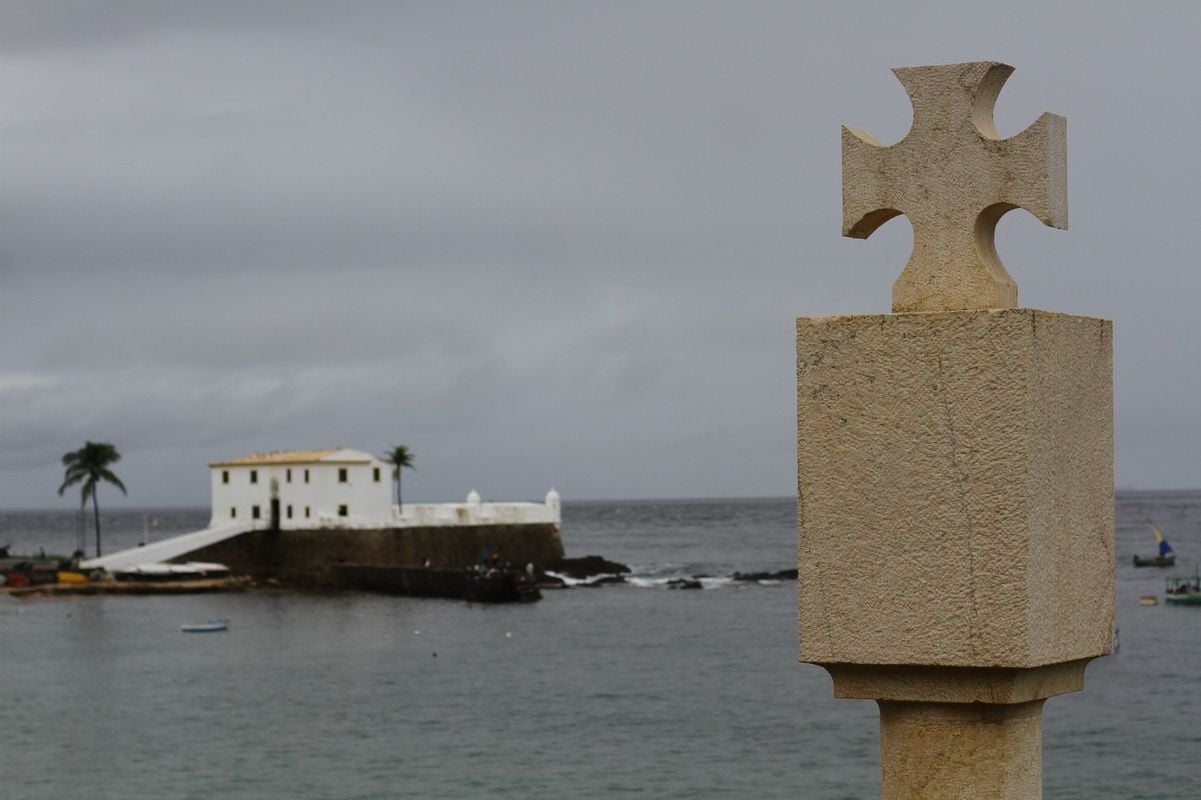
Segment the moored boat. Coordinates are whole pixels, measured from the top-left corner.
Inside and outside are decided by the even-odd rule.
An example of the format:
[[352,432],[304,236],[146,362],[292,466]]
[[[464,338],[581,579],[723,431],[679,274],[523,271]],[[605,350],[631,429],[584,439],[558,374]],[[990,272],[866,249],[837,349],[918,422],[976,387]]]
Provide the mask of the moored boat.
[[181,632],[188,633],[199,633],[222,632],[228,630],[229,622],[229,618],[221,618],[209,620],[203,623],[186,624],[181,626]]
[[191,569],[206,578],[226,577],[230,577],[230,568],[223,564],[212,562],[201,562],[189,561],[182,565]]
[[1174,565],[1176,555],[1160,529],[1152,522],[1151,528],[1158,546],[1158,556],[1144,556],[1134,555],[1133,561],[1134,567],[1165,567]]
[[225,565],[208,562],[188,562],[183,564],[165,563],[146,563],[112,571],[113,577],[118,581],[190,581],[229,576],[230,570]]
[[1166,578],[1165,601],[1172,604],[1201,605],[1201,571],[1193,576],[1175,576]]
[[166,564],[146,563],[133,566],[125,569],[113,570],[111,574],[118,581],[134,581],[171,580],[170,566]]

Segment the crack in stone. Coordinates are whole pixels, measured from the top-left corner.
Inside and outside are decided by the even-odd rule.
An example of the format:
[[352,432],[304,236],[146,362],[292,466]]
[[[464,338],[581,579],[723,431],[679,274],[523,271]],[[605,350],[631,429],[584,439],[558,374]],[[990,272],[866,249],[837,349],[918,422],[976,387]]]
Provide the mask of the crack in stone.
[[940,354],[937,359],[938,371],[938,392],[942,407],[950,448],[950,458],[957,477],[957,488],[967,530],[968,584],[971,611],[968,621],[968,638],[972,656],[977,655],[977,625],[978,611],[974,567],[974,535],[973,520],[967,500],[967,476],[958,460],[958,443],[944,375],[944,360]]

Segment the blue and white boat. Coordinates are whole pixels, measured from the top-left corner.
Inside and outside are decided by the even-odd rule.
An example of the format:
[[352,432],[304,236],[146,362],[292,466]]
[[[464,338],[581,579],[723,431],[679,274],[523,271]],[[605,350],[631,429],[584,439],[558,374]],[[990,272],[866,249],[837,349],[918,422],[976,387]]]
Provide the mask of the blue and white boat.
[[1135,567],[1146,567],[1150,566],[1165,567],[1174,565],[1176,555],[1161,531],[1154,523],[1150,523],[1153,534],[1158,545],[1159,552],[1157,556],[1145,557],[1137,555],[1133,556],[1133,563]]
[[181,626],[181,631],[185,633],[199,633],[222,632],[228,630],[229,622],[229,618],[221,618],[209,620],[203,623],[186,624]]

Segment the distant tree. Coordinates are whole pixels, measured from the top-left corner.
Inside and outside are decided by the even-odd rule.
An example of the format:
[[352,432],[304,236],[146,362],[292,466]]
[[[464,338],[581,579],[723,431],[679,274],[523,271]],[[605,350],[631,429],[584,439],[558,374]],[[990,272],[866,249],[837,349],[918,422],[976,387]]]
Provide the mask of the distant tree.
[[97,558],[101,556],[101,529],[98,505],[97,486],[102,481],[113,484],[125,494],[128,494],[121,480],[108,468],[122,458],[113,444],[107,443],[94,443],[88,440],[83,448],[63,455],[62,462],[65,467],[64,480],[58,491],[60,497],[69,486],[82,482],[81,497],[81,508],[91,497],[94,513]]
[[393,465],[392,476],[396,483],[396,491],[397,505],[403,510],[401,488],[401,473],[404,468],[416,469],[413,463],[414,455],[406,445],[398,445],[391,448],[383,457],[384,461]]

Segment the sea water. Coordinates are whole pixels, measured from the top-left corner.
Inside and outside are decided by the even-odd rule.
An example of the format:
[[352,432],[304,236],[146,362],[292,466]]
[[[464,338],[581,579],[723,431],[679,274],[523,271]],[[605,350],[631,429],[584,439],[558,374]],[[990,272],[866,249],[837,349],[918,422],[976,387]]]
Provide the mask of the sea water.
[[[267,591],[234,594],[25,600],[0,598],[0,798],[537,798],[634,796],[660,798],[865,798],[878,796],[878,719],[873,702],[833,700],[830,680],[820,668],[797,663],[795,582],[729,582],[731,572],[786,569],[795,562],[795,510],[792,500],[565,503],[563,538],[570,555],[600,554],[634,567],[630,586],[548,591],[538,604],[502,606],[354,593],[331,594]],[[1045,709],[1045,784],[1050,798],[1194,798],[1201,775],[1201,607],[1139,606],[1139,595],[1162,595],[1164,570],[1132,568],[1130,556],[1155,551],[1147,519],[1163,528],[1188,572],[1201,556],[1201,493],[1125,493],[1117,504],[1117,612],[1121,652],[1089,665],[1084,692],[1051,699]],[[56,512],[0,512],[0,541],[23,551],[70,552],[79,533],[75,514]],[[205,526],[204,510],[103,513],[105,550],[137,544],[149,518],[152,539]],[[182,634],[180,624],[230,617],[228,633]],[[703,590],[669,590],[666,579],[705,574]]]

